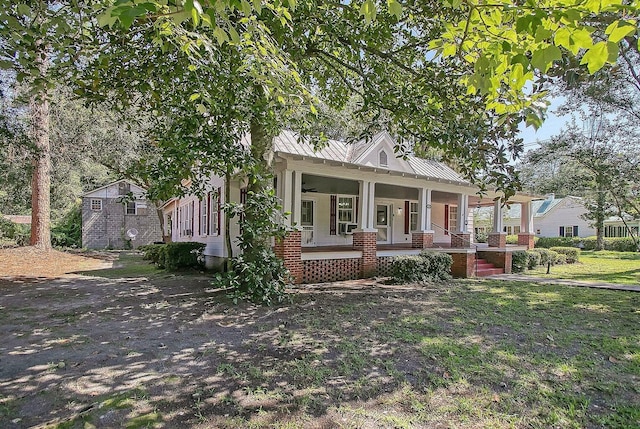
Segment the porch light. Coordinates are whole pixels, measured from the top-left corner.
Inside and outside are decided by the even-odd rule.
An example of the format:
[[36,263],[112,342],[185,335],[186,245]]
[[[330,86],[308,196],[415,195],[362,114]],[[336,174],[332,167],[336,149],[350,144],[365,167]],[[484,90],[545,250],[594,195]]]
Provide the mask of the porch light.
[[402,209],[403,208],[399,207],[397,209],[397,214],[398,216],[402,215]]

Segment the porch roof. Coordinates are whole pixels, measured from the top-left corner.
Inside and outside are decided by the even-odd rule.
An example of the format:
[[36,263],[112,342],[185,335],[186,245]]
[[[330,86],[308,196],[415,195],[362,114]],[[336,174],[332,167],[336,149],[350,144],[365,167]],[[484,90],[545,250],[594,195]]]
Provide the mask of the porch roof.
[[475,187],[453,170],[444,164],[439,162],[419,158],[409,155],[407,159],[410,170],[404,171],[372,166],[359,162],[362,158],[363,148],[377,144],[385,137],[392,138],[385,133],[376,134],[371,140],[363,141],[352,144],[335,140],[328,140],[324,146],[316,150],[314,146],[310,140],[290,131],[284,131],[274,139],[274,153],[284,158],[290,157],[294,159],[315,161],[335,166],[352,168],[384,174],[402,176],[470,187]]

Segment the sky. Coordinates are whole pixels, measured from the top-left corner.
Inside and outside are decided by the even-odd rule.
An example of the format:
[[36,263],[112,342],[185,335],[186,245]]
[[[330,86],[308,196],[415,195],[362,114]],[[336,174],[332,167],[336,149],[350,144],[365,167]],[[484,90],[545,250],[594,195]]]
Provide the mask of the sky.
[[551,104],[547,111],[547,117],[542,126],[537,130],[530,126],[526,128],[523,123],[520,127],[520,137],[522,137],[524,142],[525,150],[526,151],[538,148],[539,146],[536,142],[547,140],[551,137],[558,134],[565,124],[571,121],[571,115],[557,116],[553,113],[563,102],[565,98],[555,98],[551,100]]

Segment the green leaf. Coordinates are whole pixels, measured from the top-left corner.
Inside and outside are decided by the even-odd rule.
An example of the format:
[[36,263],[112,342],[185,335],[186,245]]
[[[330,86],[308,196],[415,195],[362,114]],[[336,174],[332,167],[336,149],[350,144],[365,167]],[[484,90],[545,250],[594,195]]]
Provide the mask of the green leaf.
[[533,53],[531,60],[531,64],[540,71],[545,72],[551,67],[552,63],[556,60],[560,60],[562,56],[560,49],[554,45],[550,45],[543,49],[538,50]]
[[371,23],[375,18],[376,16],[376,7],[373,1],[374,0],[366,0],[362,5],[360,9],[360,14],[363,15],[367,24]]
[[223,44],[229,40],[227,33],[221,28],[220,27],[216,27],[213,32],[219,45]]
[[607,61],[609,56],[608,47],[606,42],[599,42],[589,49],[584,55],[580,64],[586,64],[590,73],[592,74],[602,68]]
[[97,18],[98,25],[101,27],[111,27],[117,22],[118,18],[114,16],[112,16],[112,12],[113,8],[109,8],[105,10],[103,14],[100,14]]
[[192,102],[200,98],[200,94],[198,93],[194,93],[190,96],[189,101],[191,101]]
[[392,15],[396,16],[397,20],[401,19],[402,13],[402,5],[396,0],[387,0],[389,13]]
[[609,35],[609,41],[613,43],[618,43],[624,38],[628,35],[636,31],[636,26],[630,22],[622,21],[615,21],[609,25],[605,31],[605,34]]
[[28,17],[30,17],[32,12],[31,8],[26,4],[18,4],[17,7],[18,14]]

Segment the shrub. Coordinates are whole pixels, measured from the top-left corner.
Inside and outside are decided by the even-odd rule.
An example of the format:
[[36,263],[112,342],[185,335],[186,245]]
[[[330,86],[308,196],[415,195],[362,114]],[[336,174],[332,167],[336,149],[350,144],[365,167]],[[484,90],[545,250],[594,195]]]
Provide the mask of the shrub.
[[148,260],[157,265],[164,267],[164,252],[163,250],[166,245],[164,244],[152,244],[148,245],[143,245],[137,249],[143,253],[143,259]]
[[553,260],[552,265],[562,265],[567,263],[567,255],[555,252],[554,253],[556,253],[553,255],[554,259]]
[[531,270],[535,268],[539,265],[540,265],[541,257],[541,253],[533,250],[528,250],[530,251],[527,251],[528,257],[527,269]]
[[624,238],[605,238],[605,250],[608,250],[624,252],[635,252],[639,251],[638,245],[629,237]]
[[176,242],[156,246],[160,246],[160,258],[163,267],[169,270],[176,270],[184,268],[199,268],[203,266],[203,251],[206,245],[204,243],[192,242]]
[[488,234],[485,232],[480,232],[476,234],[475,235],[475,239],[474,239],[476,243],[486,243],[488,239]]
[[540,265],[546,266],[549,262],[554,263],[555,259],[553,255],[557,252],[553,252],[548,249],[540,248],[536,248],[531,251],[536,252],[540,254]]
[[536,247],[539,248],[563,247],[572,247],[578,243],[574,243],[574,238],[568,237],[540,237],[536,243]]
[[566,263],[571,264],[578,262],[580,253],[580,249],[572,247],[553,247],[549,249],[558,253],[566,256]]
[[506,244],[518,244],[518,236],[516,235],[507,235],[506,238]]
[[392,262],[391,270],[394,281],[399,282],[414,282],[419,283],[443,280],[447,280],[451,278],[451,267],[453,260],[451,256],[445,253],[429,251],[424,251],[417,255],[408,255],[395,257]]
[[522,250],[512,252],[512,272],[517,273],[524,272],[528,265],[529,256],[527,252]]
[[80,247],[82,239],[82,219],[81,206],[78,204],[65,214],[63,218],[56,223],[51,230],[51,241],[53,246],[60,247]]

